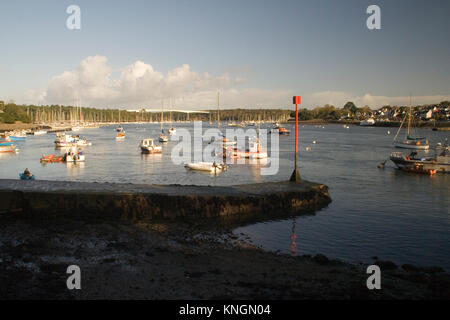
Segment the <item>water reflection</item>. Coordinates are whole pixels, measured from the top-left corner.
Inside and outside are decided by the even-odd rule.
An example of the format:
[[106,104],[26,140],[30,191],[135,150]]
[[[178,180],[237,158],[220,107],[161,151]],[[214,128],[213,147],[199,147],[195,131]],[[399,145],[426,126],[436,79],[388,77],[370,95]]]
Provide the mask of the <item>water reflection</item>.
[[67,162],[65,163],[67,171],[67,175],[72,177],[76,177],[80,176],[83,172],[86,164],[85,162]]
[[291,242],[290,251],[291,255],[296,256],[297,254],[297,250],[296,237],[297,239],[296,230],[296,222],[295,217],[292,222],[292,229],[291,238],[290,236]]

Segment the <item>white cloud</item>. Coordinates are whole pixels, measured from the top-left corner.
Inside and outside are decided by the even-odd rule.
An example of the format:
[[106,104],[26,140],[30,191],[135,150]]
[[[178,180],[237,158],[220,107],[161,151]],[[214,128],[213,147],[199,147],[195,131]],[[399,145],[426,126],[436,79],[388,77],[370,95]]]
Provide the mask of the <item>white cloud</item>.
[[[122,68],[119,77],[112,78],[112,69],[107,63],[107,57],[97,55],[85,58],[75,70],[64,72],[52,78],[49,83],[46,90],[30,90],[22,96],[28,103],[71,104],[78,98],[82,106],[103,107],[142,107],[159,108],[163,99],[168,106],[169,100],[173,101],[173,108],[180,109],[199,109],[215,107],[217,103],[217,89],[221,91],[221,106],[225,108],[230,107],[281,107],[292,108],[291,99],[294,92],[290,90],[272,90],[253,88],[242,88],[242,83],[250,84],[249,79],[239,74],[232,77],[229,75],[237,73],[230,71],[218,76],[192,71],[188,64],[184,64],[169,71],[165,74],[156,70],[149,64],[139,61]],[[376,96],[369,94],[361,96],[341,91],[322,91],[302,94],[302,107],[310,108],[327,104],[341,107],[348,101],[352,101],[358,106],[379,107],[386,104],[395,105],[405,105],[409,103],[409,97],[398,97]],[[445,100],[450,100],[450,96],[417,96],[413,98],[413,104],[436,103]]]
[[[362,96],[354,95],[346,92],[334,91],[324,91],[309,94],[305,94],[302,98],[302,104],[313,107],[314,106],[322,106],[326,104],[342,107],[346,102],[351,101],[360,107],[367,105],[373,108],[377,108],[386,105],[408,105],[410,100],[410,96],[397,96],[393,97],[385,96],[377,96],[369,94],[368,93]],[[412,104],[415,105],[438,103],[445,100],[450,100],[450,95],[433,95],[429,96],[412,96]]]

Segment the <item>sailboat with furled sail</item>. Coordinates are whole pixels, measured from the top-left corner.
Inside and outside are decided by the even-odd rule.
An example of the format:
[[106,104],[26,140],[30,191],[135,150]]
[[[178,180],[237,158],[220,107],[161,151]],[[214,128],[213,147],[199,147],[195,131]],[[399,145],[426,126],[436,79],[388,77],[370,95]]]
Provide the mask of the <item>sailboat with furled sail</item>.
[[429,145],[428,140],[424,137],[413,136],[412,133],[411,123],[412,121],[412,114],[411,97],[410,102],[408,117],[408,125],[406,135],[404,139],[399,141],[397,138],[399,134],[403,124],[406,118],[406,116],[402,121],[395,137],[394,138],[394,146],[398,148],[412,149],[421,150],[429,150]]
[[164,104],[162,103],[161,120],[161,132],[159,137],[159,141],[162,142],[168,142],[169,139],[167,135],[165,135],[163,127],[163,112]]

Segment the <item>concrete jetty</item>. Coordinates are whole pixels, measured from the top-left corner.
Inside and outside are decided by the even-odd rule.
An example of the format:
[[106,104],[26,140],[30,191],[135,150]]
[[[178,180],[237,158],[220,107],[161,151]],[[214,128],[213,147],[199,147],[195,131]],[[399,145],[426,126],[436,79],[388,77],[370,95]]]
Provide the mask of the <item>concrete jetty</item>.
[[290,182],[274,182],[229,186],[156,185],[60,181],[29,181],[0,179],[0,214],[12,213],[19,216],[32,217],[70,217],[107,220],[126,220],[131,221],[165,219],[191,219],[233,216],[240,218],[250,215],[263,215],[269,212],[273,215],[282,215],[295,214],[305,210],[313,210],[326,206],[331,200],[326,185],[305,181],[300,183]]

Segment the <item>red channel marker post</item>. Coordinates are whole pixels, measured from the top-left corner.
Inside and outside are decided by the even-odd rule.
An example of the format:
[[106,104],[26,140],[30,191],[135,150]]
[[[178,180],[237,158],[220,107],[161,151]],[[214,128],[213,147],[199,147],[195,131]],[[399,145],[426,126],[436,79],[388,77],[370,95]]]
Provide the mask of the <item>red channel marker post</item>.
[[298,182],[302,181],[297,167],[298,151],[298,106],[301,102],[301,97],[299,96],[294,96],[293,98],[293,102],[296,106],[296,118],[295,137],[295,167],[294,171],[291,176],[290,181]]

